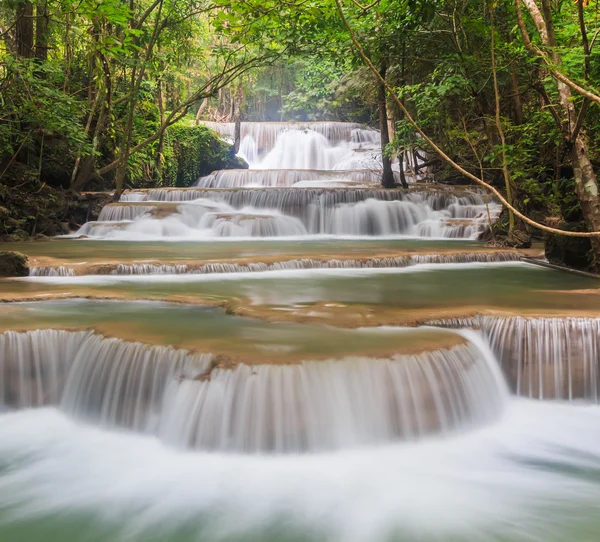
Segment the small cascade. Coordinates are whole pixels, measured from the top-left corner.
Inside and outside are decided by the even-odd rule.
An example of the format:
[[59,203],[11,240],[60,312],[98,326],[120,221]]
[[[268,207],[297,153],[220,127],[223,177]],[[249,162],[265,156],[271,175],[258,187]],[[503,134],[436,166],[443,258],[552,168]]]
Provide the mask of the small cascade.
[[470,318],[457,318],[427,322],[428,325],[450,328],[473,328],[480,329],[488,341],[499,362],[513,392],[520,396],[537,399],[555,399],[568,400],[585,399],[596,403],[600,403],[600,318],[553,318],[477,316]]
[[414,439],[431,433],[448,432],[488,422],[501,415],[505,401],[505,386],[489,353],[476,342],[468,342],[449,348],[409,355],[394,355],[389,359],[347,358],[342,360],[308,361],[297,364],[271,365],[220,364],[220,358],[209,354],[194,354],[184,350],[105,338],[92,333],[47,330],[24,333],[6,332],[0,336],[1,405],[14,408],[57,404],[73,416],[104,425],[155,434],[167,442],[185,448],[253,453],[264,452],[307,452],[402,439]]
[[147,200],[143,201],[129,201],[130,193],[125,195],[126,201],[107,205],[102,212],[99,221],[85,224],[75,235],[82,236],[134,239],[136,235],[153,238],[172,237],[284,237],[315,235],[361,236],[406,236],[430,238],[450,238],[475,239],[498,218],[501,207],[497,202],[486,202],[482,193],[461,191],[456,193],[447,190],[433,191],[416,191],[369,189],[266,188],[260,189],[196,189],[154,189],[146,192]]
[[0,334],[0,408],[24,408],[58,404],[60,400],[72,361],[80,347],[90,335],[88,331],[74,332],[55,330],[38,330],[29,332],[20,332],[10,331]]
[[[358,124],[333,122],[301,123],[257,123],[242,123],[239,156],[245,159],[253,169],[301,169],[348,170],[365,169],[382,170],[382,163],[379,131],[368,129]],[[234,131],[234,125],[230,123],[204,123],[231,141]]]
[[[343,182],[348,182],[360,184],[375,183],[379,182],[382,174],[380,170],[332,171],[306,170],[295,169],[253,170],[221,170],[199,179],[195,186],[202,188],[213,188],[226,189],[246,187],[291,187],[300,183],[309,181],[325,187],[328,183]],[[122,201],[139,201],[132,198],[144,197],[141,193],[131,192],[125,196],[133,199],[122,199]]]
[[[369,130],[363,125],[355,123],[333,122],[241,122],[241,138],[251,137],[258,149],[262,152],[268,152],[274,148],[277,140],[282,133],[289,131],[305,131],[309,130],[321,135],[334,144],[341,142],[351,141],[357,143],[370,143],[378,141],[379,133],[373,130]],[[202,123],[224,136],[230,138],[234,137],[235,123],[206,122]]]
[[214,263],[198,265],[181,264],[177,265],[131,264],[119,264],[110,274],[117,275],[185,274],[239,273],[260,272],[275,270],[324,269],[385,268],[402,268],[422,264],[437,264],[470,263],[477,262],[482,263],[519,261],[521,255],[516,252],[490,252],[486,253],[429,254],[384,258],[319,260],[307,259],[280,261],[272,263],[254,262],[246,264],[228,263]]
[[245,211],[233,212],[215,214],[211,213],[204,216],[202,221],[198,225],[199,229],[209,229],[216,237],[283,237],[304,236],[308,233],[301,221],[296,218],[275,213],[271,214],[259,214],[252,210]]
[[[318,204],[324,207],[332,207],[343,204],[356,203],[370,199],[385,201],[407,200],[428,205],[434,211],[447,209],[450,215],[459,218],[468,218],[464,206],[478,206],[477,213],[485,208],[486,202],[491,206],[497,204],[496,200],[476,188],[454,191],[445,189],[431,190],[401,190],[338,188],[306,188],[301,190],[292,188],[279,188],[211,189],[198,187],[186,189],[150,189],[144,192],[128,191],[123,194],[119,203],[111,203],[104,207],[116,209],[120,206],[139,206],[143,211],[133,211],[134,217],[152,210],[151,202],[187,202],[200,199],[224,202],[236,208],[247,207],[275,209],[300,215],[303,208],[311,204]],[[99,220],[127,220],[124,213],[120,216],[117,211],[107,211],[99,216]],[[140,201],[143,194],[146,198]]]
[[126,264],[120,264],[109,273],[112,275],[140,275],[163,274],[185,274],[189,272],[189,266],[184,264],[174,265],[135,264],[128,265]]
[[[121,206],[108,204],[103,207],[98,217],[98,222],[117,221],[130,221],[154,210],[154,206],[141,205]],[[140,201],[139,199],[133,201]]]
[[[472,252],[415,254],[393,257],[355,259],[351,258],[323,260],[310,258],[283,260],[270,263],[262,262],[239,263],[229,262],[217,262],[202,264],[191,263],[187,264],[153,264],[145,263],[123,264],[92,264],[78,269],[67,267],[32,267],[30,276],[46,277],[59,276],[74,276],[78,274],[97,275],[109,274],[114,275],[196,274],[265,272],[275,270],[330,269],[382,268],[402,268],[422,264],[486,263],[520,261],[521,255],[517,251]],[[479,324],[448,324],[444,321],[435,321],[428,324],[452,328],[471,327]]]
[[48,266],[41,267],[30,267],[29,272],[29,276],[75,276],[75,272],[74,268],[63,266],[54,267]]
[[185,350],[127,342],[117,339],[107,339],[93,334],[80,348],[72,360],[72,366],[62,399],[62,408],[77,416],[107,425],[124,427],[144,432],[152,431],[160,414],[164,391],[171,381],[186,377],[193,378],[206,372],[210,367],[212,354],[191,354]]
[[[271,263],[261,262],[240,263],[226,262],[217,262],[202,264],[191,263],[187,264],[152,264],[146,263],[124,264],[92,264],[78,269],[66,267],[42,267],[32,268],[31,276],[47,277],[54,276],[74,276],[78,274],[101,275],[105,274],[118,275],[188,274],[236,273],[263,272],[275,270],[377,268],[402,268],[422,264],[485,263],[519,261],[521,257],[520,253],[513,251],[491,251],[489,252],[474,252],[415,254],[393,257],[355,259],[351,258],[323,260],[307,258],[276,261]],[[472,327],[465,325],[449,325],[443,327]],[[431,322],[431,325],[445,325],[442,321]]]
[[[334,145],[323,134],[310,130],[290,130],[281,133],[277,139],[275,146],[261,159],[259,153],[259,162],[249,162],[253,168],[268,169],[313,169],[322,170],[343,169],[337,167],[338,163],[346,158],[348,154],[354,154],[346,145]],[[375,169],[381,169],[381,162],[374,164]]]
[[600,403],[600,319],[582,318],[534,318],[512,317],[481,317],[481,326],[489,341],[492,348],[497,354],[505,372],[518,395],[542,399],[572,399],[583,398]]
[[447,432],[488,421],[499,415],[504,399],[501,386],[479,350],[472,346],[459,346],[449,350],[426,352],[412,356],[395,356],[388,360],[357,358],[340,361],[310,362],[288,366],[239,366],[233,370],[214,370],[208,380],[196,381],[184,380],[172,384],[167,394],[160,432],[165,440],[185,447],[250,453],[314,451],[375,443],[399,439],[413,439],[434,432]]

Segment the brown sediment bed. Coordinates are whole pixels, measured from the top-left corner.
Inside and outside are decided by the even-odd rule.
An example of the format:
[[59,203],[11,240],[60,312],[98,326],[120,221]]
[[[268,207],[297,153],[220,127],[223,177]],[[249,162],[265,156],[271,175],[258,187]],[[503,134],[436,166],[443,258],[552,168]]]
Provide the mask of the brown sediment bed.
[[51,292],[41,289],[39,293],[23,292],[6,293],[0,294],[0,303],[35,302],[58,300],[77,299],[123,301],[147,301],[218,307],[222,308],[229,314],[254,318],[269,322],[319,324],[342,328],[351,328],[388,326],[402,326],[411,327],[428,324],[429,322],[453,319],[467,319],[482,315],[493,316],[519,316],[535,318],[554,317],[573,317],[596,318],[600,317],[600,310],[562,308],[555,310],[517,307],[513,308],[488,305],[476,305],[457,307],[431,307],[415,309],[399,307],[363,304],[349,304],[326,301],[306,304],[276,305],[266,305],[252,304],[249,299],[231,296],[199,295],[155,295],[149,294],[137,295],[133,292],[104,290],[100,293],[92,287],[84,286],[77,286],[68,292],[61,291]]
[[320,302],[310,305],[293,307],[285,306],[280,307],[238,304],[227,304],[227,309],[233,314],[253,317],[272,322],[292,322],[310,324],[323,324],[346,328],[389,326],[413,327],[427,325],[432,322],[447,320],[469,319],[479,316],[520,316],[532,318],[569,317],[600,318],[600,307],[598,311],[582,310],[564,310],[510,309],[483,305],[454,308],[398,309],[376,306]]
[[[53,257],[33,256],[29,258],[30,268],[35,268],[37,274],[51,274],[51,269],[57,273],[62,270],[61,274],[84,275],[96,274],[100,275],[111,274],[118,270],[119,266],[154,266],[158,268],[179,268],[178,273],[211,272],[235,272],[235,269],[228,271],[226,266],[238,266],[240,271],[256,271],[272,269],[243,269],[263,265],[267,267],[311,261],[318,263],[314,267],[324,266],[329,262],[335,262],[329,268],[341,267],[346,263],[350,269],[355,262],[355,267],[401,267],[408,266],[412,257],[418,263],[419,257],[430,258],[432,263],[455,263],[485,261],[518,261],[522,256],[537,257],[542,255],[541,250],[536,248],[522,250],[487,247],[479,247],[475,250],[471,249],[456,249],[450,248],[431,250],[423,248],[381,251],[372,255],[362,257],[351,252],[341,252],[324,255],[320,253],[297,253],[239,258],[198,260],[193,258],[172,260],[156,259],[132,259],[126,257],[102,261],[91,261],[75,262],[71,260]],[[311,265],[298,265],[297,269],[310,269]],[[407,259],[405,265],[401,265],[403,258]],[[223,266],[223,270],[216,270],[219,266]],[[123,274],[134,274],[129,271]],[[341,265],[335,265],[338,261]]]
[[368,346],[352,352],[302,352],[298,353],[262,350],[251,352],[243,345],[237,348],[235,343],[224,337],[216,338],[189,339],[176,341],[164,340],[151,330],[143,329],[143,325],[121,322],[102,322],[87,326],[66,326],[51,324],[41,324],[32,321],[31,325],[12,327],[8,325],[0,326],[0,334],[9,331],[24,333],[42,329],[74,332],[89,331],[109,339],[118,339],[131,343],[140,343],[150,346],[167,346],[194,354],[211,353],[216,359],[213,367],[232,368],[239,364],[254,365],[291,365],[309,361],[320,361],[340,359],[357,356],[375,359],[388,359],[398,355],[416,355],[422,353],[449,349],[467,343],[466,339],[460,335],[450,331],[434,330],[430,332],[425,330],[416,335],[404,335],[401,342],[392,346]]

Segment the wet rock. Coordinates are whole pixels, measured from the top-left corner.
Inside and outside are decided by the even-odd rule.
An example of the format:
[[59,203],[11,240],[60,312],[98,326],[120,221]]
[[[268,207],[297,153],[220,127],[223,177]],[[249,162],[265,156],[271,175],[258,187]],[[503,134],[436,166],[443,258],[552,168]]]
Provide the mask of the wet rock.
[[510,247],[522,249],[530,248],[532,243],[531,236],[528,232],[521,230],[516,229],[507,235],[503,245]]
[[249,164],[242,158],[234,154],[229,158],[229,159],[226,165],[226,169],[249,169]]
[[4,277],[27,276],[29,273],[29,269],[27,263],[27,256],[24,255],[18,252],[10,251],[0,251],[0,277]]
[[[545,241],[545,255],[549,262],[557,265],[561,265],[577,269],[586,271],[591,269],[593,264],[593,255],[591,249],[591,243],[589,238],[568,237],[554,234],[547,234]],[[561,225],[561,229],[572,231],[586,231],[584,227],[581,223],[566,223]]]

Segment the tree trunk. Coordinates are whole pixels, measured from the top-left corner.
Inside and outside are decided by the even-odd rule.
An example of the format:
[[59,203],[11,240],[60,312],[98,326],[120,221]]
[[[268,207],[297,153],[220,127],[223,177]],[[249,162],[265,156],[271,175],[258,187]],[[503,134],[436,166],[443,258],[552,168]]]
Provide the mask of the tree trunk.
[[[561,126],[567,142],[571,146],[569,154],[574,173],[575,187],[575,192],[580,204],[587,228],[591,231],[600,231],[600,206],[598,180],[589,157],[589,151],[585,135],[577,127],[575,107],[572,98],[571,88],[559,80],[557,82],[559,101],[562,117],[556,120]],[[532,17],[544,45],[550,48],[550,57],[555,65],[561,64],[561,58],[558,52],[553,23],[552,8],[549,0],[542,0],[542,14],[534,0],[522,0]],[[593,253],[594,267],[600,269],[600,238],[594,236],[591,240]],[[523,22],[518,21],[525,40],[526,34]]]
[[[380,82],[378,82],[378,109],[379,125],[381,137],[381,145],[383,169],[382,180],[382,184],[384,188],[395,188],[395,182],[390,158],[385,155],[386,148],[390,141],[389,137],[387,111],[386,87]],[[385,65],[383,65],[380,71],[381,76],[385,79],[387,69]]]
[[401,184],[404,188],[408,187],[407,180],[406,182],[405,170],[404,166],[405,166],[404,160],[407,153],[404,151],[398,156],[399,166],[400,180]]
[[515,67],[513,65],[511,68],[511,87],[514,115],[514,121],[516,125],[523,125],[523,115],[522,102],[519,90],[519,86],[518,75]]
[[[164,160],[164,137],[165,135],[163,131],[159,138],[157,152],[156,170],[159,182],[161,180],[162,168]],[[161,126],[165,120],[165,113],[163,96],[162,87],[162,81],[159,80],[158,84],[157,93],[157,99],[160,116]]]
[[49,17],[47,7],[47,3],[45,0],[41,0],[36,6],[36,22],[35,45],[35,57],[42,61],[46,61],[48,54],[48,33]]
[[[597,177],[589,158],[589,150],[584,135],[579,135],[570,150],[570,157],[573,168],[575,184],[575,191],[581,206],[582,211],[586,225],[589,231],[600,231],[600,200],[598,196],[598,184]],[[600,238],[592,236],[591,241],[593,253],[594,269],[600,269]]]
[[33,40],[34,36],[33,17],[33,4],[27,0],[18,4],[16,15],[17,16],[16,25],[17,56],[24,58],[32,58],[33,54]]
[[208,97],[205,97],[202,102],[198,109],[195,121],[195,125],[199,125],[202,116],[205,112],[208,106]]

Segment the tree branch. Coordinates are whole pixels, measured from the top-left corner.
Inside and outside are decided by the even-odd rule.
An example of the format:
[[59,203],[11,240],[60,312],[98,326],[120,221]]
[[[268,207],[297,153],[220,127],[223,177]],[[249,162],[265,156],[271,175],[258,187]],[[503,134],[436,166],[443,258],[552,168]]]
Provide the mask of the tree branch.
[[343,23],[349,33],[350,38],[361,57],[371,70],[375,76],[386,88],[394,101],[403,112],[411,126],[415,129],[440,157],[461,174],[489,190],[508,208],[513,211],[515,215],[534,228],[551,233],[573,237],[600,237],[600,231],[590,232],[574,232],[561,230],[544,225],[537,222],[528,217],[512,206],[500,192],[494,187],[482,179],[469,172],[451,159],[421,128],[412,117],[410,113],[396,94],[393,89],[380,75],[377,69],[365,52],[361,44],[357,39],[354,31],[345,17],[341,3],[341,0],[335,0],[338,12]]

